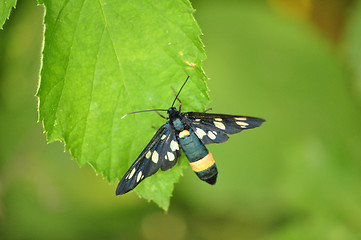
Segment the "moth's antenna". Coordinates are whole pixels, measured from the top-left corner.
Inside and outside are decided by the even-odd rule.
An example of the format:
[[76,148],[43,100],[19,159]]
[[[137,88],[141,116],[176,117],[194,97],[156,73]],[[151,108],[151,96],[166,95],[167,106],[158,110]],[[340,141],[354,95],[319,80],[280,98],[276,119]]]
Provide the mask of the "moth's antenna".
[[145,110],[132,112],[128,113],[121,117],[121,119],[122,119],[131,114],[139,113],[144,112],[159,111],[168,111],[165,109],[153,109],[151,110]]
[[[144,112],[159,111],[169,111],[165,109],[153,109],[151,110],[144,110],[140,111],[130,112],[121,117],[121,119],[125,118],[127,116],[132,114]],[[181,91],[187,82],[190,76],[188,76],[178,92],[172,104],[172,108],[174,106],[175,102],[177,99]]]
[[190,76],[188,76],[183,84],[177,94],[171,106],[172,108],[174,106],[175,102],[179,95],[182,89],[185,85],[187,82]]

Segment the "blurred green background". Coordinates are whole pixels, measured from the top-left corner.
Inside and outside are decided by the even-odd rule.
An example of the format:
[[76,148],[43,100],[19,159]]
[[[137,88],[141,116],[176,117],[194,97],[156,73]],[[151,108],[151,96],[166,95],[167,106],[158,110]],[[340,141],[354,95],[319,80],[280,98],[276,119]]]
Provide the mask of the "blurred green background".
[[361,107],[360,103],[361,69],[361,5],[360,1],[331,0],[327,1],[306,0],[230,1],[191,1],[196,10],[195,16],[204,33],[202,38],[209,58],[203,64],[209,80],[213,112],[248,115],[266,118],[267,122],[259,129],[250,130],[231,137],[227,143],[209,146],[216,160],[219,172],[217,185],[211,186],[201,182],[189,168],[176,186],[169,211],[165,213],[154,204],[140,199],[133,193],[120,197],[114,195],[116,183],[110,184],[100,176],[96,176],[90,166],[79,168],[59,142],[47,145],[41,124],[37,122],[37,100],[35,96],[39,74],[43,27],[42,23],[43,7],[37,6],[35,0],[20,0],[0,34],[0,239],[158,239],[268,239],[361,239]]

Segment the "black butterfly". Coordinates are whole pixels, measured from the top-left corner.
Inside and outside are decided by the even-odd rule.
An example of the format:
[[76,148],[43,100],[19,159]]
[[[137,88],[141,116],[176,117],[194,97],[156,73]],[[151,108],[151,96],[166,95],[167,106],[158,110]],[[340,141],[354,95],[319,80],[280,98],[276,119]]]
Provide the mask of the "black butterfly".
[[[173,167],[176,163],[181,154],[180,147],[187,157],[193,170],[201,180],[205,181],[212,185],[215,184],[218,172],[212,155],[204,145],[212,143],[221,143],[228,140],[228,134],[234,134],[246,129],[258,127],[266,120],[258,118],[233,115],[213,114],[202,112],[191,112],[181,113],[181,103],[178,97],[182,89],[188,80],[188,76],[175,98],[171,106],[168,110],[162,109],[155,109],[128,113],[124,117],[130,114],[151,111],[167,111],[168,115],[168,121],[161,127],[158,130],[149,143],[129,169],[120,181],[116,190],[116,195],[124,194],[135,188],[141,181],[157,172],[159,168],[164,171]],[[174,106],[176,99],[180,103],[178,111]]]

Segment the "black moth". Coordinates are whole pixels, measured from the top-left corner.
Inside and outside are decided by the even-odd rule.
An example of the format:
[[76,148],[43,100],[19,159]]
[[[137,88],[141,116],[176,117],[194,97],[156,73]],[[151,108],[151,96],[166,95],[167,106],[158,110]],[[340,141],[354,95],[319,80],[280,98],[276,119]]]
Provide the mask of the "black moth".
[[[159,168],[164,171],[168,170],[174,166],[181,154],[180,148],[182,148],[190,163],[193,170],[200,179],[207,182],[212,185],[216,183],[217,174],[218,174],[215,162],[212,155],[204,145],[212,143],[221,143],[228,140],[228,134],[234,134],[246,129],[258,127],[266,120],[258,118],[243,116],[219,114],[214,114],[202,112],[189,112],[181,113],[181,103],[178,97],[182,89],[188,80],[188,76],[175,98],[171,106],[168,110],[162,109],[155,109],[128,113],[123,118],[129,114],[152,111],[167,111],[168,115],[168,121],[161,127],[158,130],[149,143],[129,169],[120,181],[116,190],[116,195],[121,195],[126,193],[135,188],[141,181],[157,172]],[[176,99],[180,103],[178,111],[174,106]]]

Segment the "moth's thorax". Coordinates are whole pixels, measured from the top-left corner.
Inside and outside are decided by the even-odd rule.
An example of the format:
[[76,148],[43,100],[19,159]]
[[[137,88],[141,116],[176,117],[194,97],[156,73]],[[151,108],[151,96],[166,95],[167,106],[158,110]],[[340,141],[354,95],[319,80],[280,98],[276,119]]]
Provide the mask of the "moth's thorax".
[[175,129],[179,132],[184,130],[185,128],[184,124],[180,118],[177,118],[172,120],[171,118],[171,122]]
[[184,130],[185,125],[184,125],[182,114],[174,107],[170,107],[167,112],[169,117],[169,121],[174,127],[178,132]]

